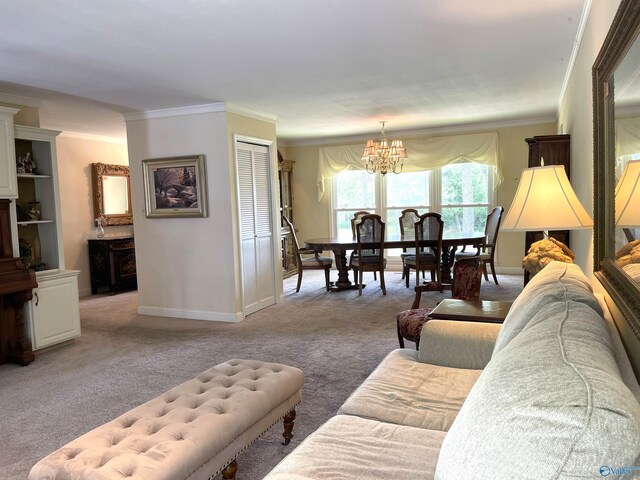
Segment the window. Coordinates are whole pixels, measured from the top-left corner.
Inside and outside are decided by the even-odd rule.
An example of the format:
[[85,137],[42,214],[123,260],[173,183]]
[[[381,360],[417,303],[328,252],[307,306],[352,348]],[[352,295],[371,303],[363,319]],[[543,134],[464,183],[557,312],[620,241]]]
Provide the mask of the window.
[[386,185],[386,191],[385,214],[383,217],[387,225],[386,227],[388,236],[398,236],[400,233],[398,220],[403,209],[414,208],[422,214],[430,211],[431,199],[431,173],[427,171],[421,172],[415,172],[387,175],[385,179]]
[[490,205],[489,182],[489,167],[483,165],[471,163],[455,163],[441,168],[441,207],[440,211],[444,224],[444,234],[464,232],[483,232]]
[[376,202],[376,176],[369,174],[365,171],[361,170],[346,170],[334,178],[334,210],[335,232],[340,235],[351,235],[351,219],[356,211],[368,211],[374,214],[378,202]]
[[[493,167],[467,162],[460,162],[430,171],[413,172],[397,174],[375,175],[369,174],[364,171],[347,170],[336,176],[333,181],[333,217],[335,232],[341,235],[349,235],[351,231],[350,220],[356,211],[363,210],[379,214],[385,221],[388,236],[399,236],[399,219],[402,209],[415,208],[421,213],[432,211],[440,212],[443,218],[445,235],[463,232],[483,232],[487,215],[493,202]],[[394,251],[388,253],[394,255],[399,253]]]

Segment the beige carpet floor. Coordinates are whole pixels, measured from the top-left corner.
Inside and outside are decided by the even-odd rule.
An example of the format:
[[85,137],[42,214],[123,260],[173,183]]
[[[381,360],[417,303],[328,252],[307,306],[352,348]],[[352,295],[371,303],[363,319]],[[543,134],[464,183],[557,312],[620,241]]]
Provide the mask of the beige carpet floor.
[[[31,466],[41,458],[75,438],[194,376],[212,366],[232,358],[251,358],[288,364],[302,368],[306,378],[291,445],[281,446],[281,426],[277,425],[238,458],[238,480],[260,479],[304,438],[334,414],[346,398],[390,351],[398,347],[395,326],[395,313],[411,306],[414,289],[406,289],[399,272],[386,272],[388,295],[383,297],[378,284],[369,273],[364,279],[368,284],[361,298],[356,290],[331,293],[325,292],[322,272],[305,272],[301,292],[295,293],[296,276],[284,281],[285,301],[249,316],[243,322],[232,324],[137,315],[137,292],[126,292],[114,296],[98,295],[81,299],[82,336],[71,343],[36,355],[36,361],[27,367],[8,364],[0,365],[0,479],[26,479]],[[498,287],[491,282],[483,282],[482,299],[514,300],[522,288],[522,275],[500,275]],[[425,294],[422,306],[433,306],[450,292]]]

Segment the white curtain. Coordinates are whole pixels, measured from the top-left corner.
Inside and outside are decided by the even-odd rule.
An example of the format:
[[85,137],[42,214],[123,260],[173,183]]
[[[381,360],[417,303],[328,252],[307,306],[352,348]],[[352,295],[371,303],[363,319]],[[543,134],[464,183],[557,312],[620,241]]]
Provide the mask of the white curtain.
[[615,132],[616,154],[616,158],[636,153],[640,153],[640,117],[631,117],[629,118],[619,118],[615,120]]
[[[403,140],[409,158],[404,163],[403,172],[413,172],[434,169],[463,159],[470,162],[494,166],[495,186],[499,185],[503,179],[502,173],[498,161],[498,137],[497,132],[482,133]],[[317,180],[318,194],[318,201],[323,197],[325,189],[325,181],[330,179],[346,169],[364,169],[365,165],[362,156],[365,144],[321,147],[319,153]]]

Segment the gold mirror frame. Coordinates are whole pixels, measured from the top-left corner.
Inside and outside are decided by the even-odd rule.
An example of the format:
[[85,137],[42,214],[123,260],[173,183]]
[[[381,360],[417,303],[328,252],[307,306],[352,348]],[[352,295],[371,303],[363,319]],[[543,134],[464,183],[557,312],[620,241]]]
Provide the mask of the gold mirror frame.
[[615,223],[614,208],[615,172],[614,87],[614,72],[637,37],[640,27],[640,2],[636,0],[623,0],[620,5],[603,45],[593,66],[592,78],[593,82],[594,154],[594,273],[621,312],[634,336],[640,341],[640,286],[614,263],[615,244]]
[[[129,167],[125,165],[115,165],[99,163],[92,163],[93,202],[94,212],[94,218],[103,217],[103,226],[133,225],[133,221],[131,211],[130,172]],[[103,176],[122,176],[127,177],[129,213],[121,214],[104,214],[104,199]]]

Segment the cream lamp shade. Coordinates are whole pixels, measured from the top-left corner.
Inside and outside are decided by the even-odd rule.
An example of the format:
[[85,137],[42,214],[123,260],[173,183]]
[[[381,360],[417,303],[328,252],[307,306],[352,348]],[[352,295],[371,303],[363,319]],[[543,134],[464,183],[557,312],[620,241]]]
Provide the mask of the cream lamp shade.
[[637,160],[628,162],[615,190],[615,218],[617,227],[626,227],[631,228],[640,226],[640,160]]
[[520,180],[515,197],[502,224],[502,230],[522,231],[527,230],[531,231],[564,230],[579,229],[592,227],[593,221],[578,199],[570,184],[562,165],[550,165],[546,166],[529,168],[523,171]]

